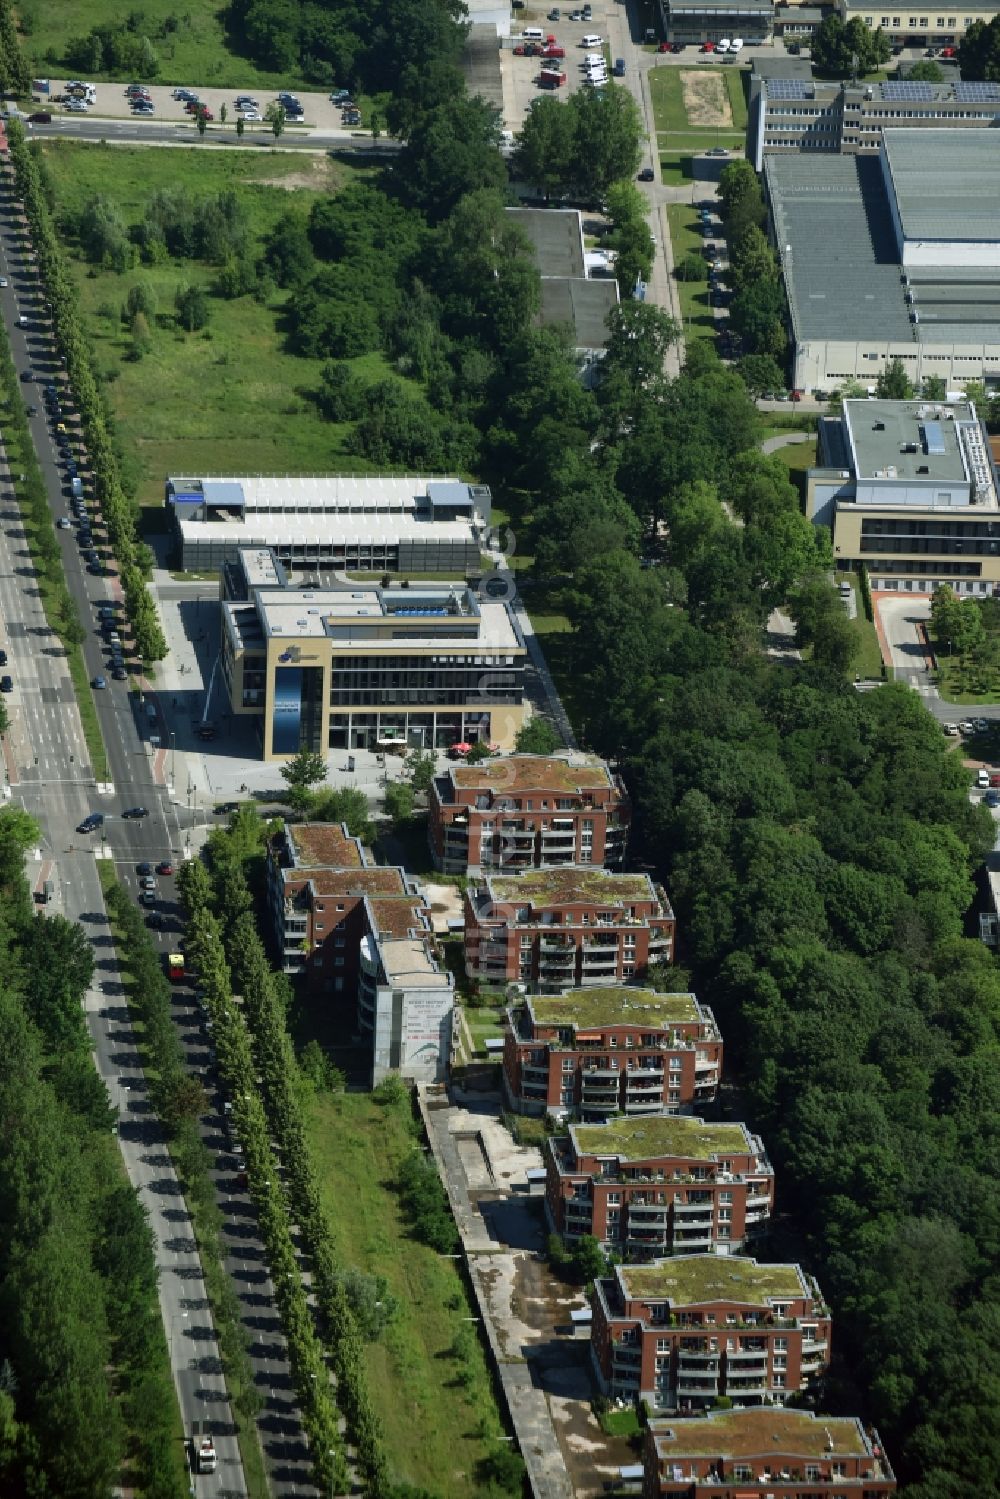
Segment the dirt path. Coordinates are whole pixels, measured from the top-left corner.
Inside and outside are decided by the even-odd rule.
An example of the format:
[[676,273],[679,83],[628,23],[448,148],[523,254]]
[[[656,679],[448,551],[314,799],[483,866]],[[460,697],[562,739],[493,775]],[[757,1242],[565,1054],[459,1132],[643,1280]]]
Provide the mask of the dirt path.
[[720,128],[733,126],[732,112],[723,76],[718,73],[685,70],[680,73],[685,110],[690,126]]

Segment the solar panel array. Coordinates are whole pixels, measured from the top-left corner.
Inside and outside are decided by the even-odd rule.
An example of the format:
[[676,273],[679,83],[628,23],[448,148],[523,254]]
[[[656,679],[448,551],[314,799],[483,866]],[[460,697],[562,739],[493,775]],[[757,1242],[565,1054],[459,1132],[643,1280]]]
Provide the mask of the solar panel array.
[[954,85],[955,98],[957,102],[966,103],[1000,103],[1000,83],[989,81],[957,81]]
[[888,81],[882,84],[882,99],[891,102],[932,102],[935,97],[934,85],[925,81],[903,80],[905,81]]
[[813,86],[811,81],[803,79],[779,79],[767,80],[767,91],[769,98],[776,100],[805,100],[813,97]]

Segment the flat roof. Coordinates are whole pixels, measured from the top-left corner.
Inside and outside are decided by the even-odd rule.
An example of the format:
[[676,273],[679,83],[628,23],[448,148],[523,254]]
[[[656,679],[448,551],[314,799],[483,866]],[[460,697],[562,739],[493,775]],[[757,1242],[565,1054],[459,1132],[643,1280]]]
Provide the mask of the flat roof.
[[[886,477],[886,468],[892,468],[900,480],[912,479],[928,482],[969,483],[969,474],[959,435],[961,422],[976,422],[975,408],[968,401],[950,405],[940,402],[849,399],[843,402],[844,418],[857,463],[857,477],[861,480]],[[915,452],[904,451],[908,447],[915,447]]]
[[586,903],[612,906],[658,899],[652,880],[647,874],[618,874],[596,869],[565,868],[527,871],[522,875],[489,877],[486,882],[491,899],[496,902],[534,905],[538,906]]
[[451,974],[437,965],[429,946],[430,934],[423,936],[416,935],[382,940],[382,930],[380,925],[379,932],[379,950],[387,979],[391,982],[448,990],[454,987]]
[[702,1012],[694,993],[661,994],[646,988],[619,986],[609,986],[573,990],[561,995],[532,995],[526,999],[536,1023],[547,1025],[573,1025],[585,1029],[606,1025],[625,1024],[667,1028],[680,1022],[693,1022],[702,1018]]
[[1000,239],[1000,142],[995,134],[981,129],[886,129],[883,134],[883,149],[888,165],[903,233],[906,239],[997,243]]
[[568,278],[543,277],[541,287],[541,302],[539,320],[542,326],[569,324],[573,332],[574,346],[583,349],[603,349],[610,338],[606,319],[621,301],[618,286],[614,277]]
[[356,898],[378,895],[405,895],[409,893],[403,869],[395,866],[381,866],[372,868],[350,869],[333,869],[326,867],[285,870],[286,883],[311,883],[319,897],[347,896]]
[[[759,55],[752,58],[751,78],[763,80],[774,79],[800,79],[806,81],[812,81],[812,64],[807,58],[781,55],[769,56]],[[790,23],[800,8],[790,8],[781,18],[784,24]]]
[[509,791],[539,790],[570,795],[608,786],[613,782],[607,765],[597,757],[575,760],[554,756],[518,754],[473,764],[459,764],[450,767],[450,775],[455,785],[460,788],[490,790],[497,794]]
[[[507,602],[474,598],[464,582],[443,581],[385,590],[373,585],[351,584],[336,588],[260,590],[253,595],[256,613],[265,634],[282,641],[293,654],[298,643],[328,639],[332,642],[365,640],[366,651],[391,649],[396,653],[433,647],[467,654],[484,651],[523,652],[524,646]],[[382,625],[396,618],[407,629],[364,629],[365,620]],[[225,610],[247,608],[245,604],[225,603]],[[415,622],[423,619],[428,623],[424,630]]]
[[187,495],[200,488],[209,504],[242,498],[248,513],[263,514],[305,510],[330,513],[401,512],[415,509],[426,497],[429,484],[457,485],[467,491],[476,488],[452,475],[425,476],[283,475],[207,476],[168,476],[167,485]]
[[362,868],[365,861],[359,840],[350,836],[339,823],[293,823],[286,825],[285,832],[298,866],[347,868]]
[[[799,343],[813,341],[890,343],[941,347],[1000,344],[1000,278],[949,266],[902,269],[879,156],[789,153],[765,156],[764,173],[795,337]],[[962,309],[934,289],[965,285],[970,305]],[[986,136],[987,131],[919,131],[904,132],[915,144],[929,134]],[[909,286],[918,286],[913,321],[906,293]]]
[[526,236],[531,245],[540,274],[544,277],[585,277],[582,217],[578,209],[511,207],[506,211]]
[[781,1455],[810,1457],[865,1456],[871,1454],[872,1449],[859,1420],[852,1417],[833,1417],[780,1407],[712,1412],[698,1419],[655,1419],[650,1422],[659,1457],[669,1460],[671,1456],[688,1456],[775,1457]]
[[408,893],[402,898],[374,896],[368,902],[376,921],[379,936],[389,940],[399,941],[425,929],[424,916],[428,909],[420,897]]
[[199,520],[179,511],[177,522],[184,543],[216,543],[238,547],[272,547],[280,544],[303,545],[335,540],[341,545],[396,545],[402,542],[444,542],[478,544],[475,523],[468,518],[440,520],[431,513],[421,516],[405,511],[362,513],[339,513],[327,510],[310,510],[305,513],[247,512],[245,519]]
[[729,1301],[762,1308],[777,1300],[810,1296],[813,1292],[798,1264],[763,1265],[750,1258],[703,1254],[682,1256],[647,1265],[623,1265],[616,1268],[626,1295],[631,1299],[667,1300],[679,1307],[715,1301]]
[[574,1125],[570,1131],[580,1154],[620,1157],[627,1160],[640,1160],[659,1157],[674,1157],[708,1162],[724,1157],[759,1154],[752,1142],[745,1123],[718,1122],[708,1123],[696,1117],[673,1115],[655,1115],[642,1117],[624,1117],[602,1125]]

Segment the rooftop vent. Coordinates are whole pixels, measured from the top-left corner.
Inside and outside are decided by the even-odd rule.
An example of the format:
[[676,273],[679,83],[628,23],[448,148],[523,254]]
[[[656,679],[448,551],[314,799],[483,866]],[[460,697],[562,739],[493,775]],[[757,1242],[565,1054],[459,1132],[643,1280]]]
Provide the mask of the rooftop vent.
[[873,425],[872,431],[885,431],[885,424],[882,420],[877,420]]
[[929,474],[929,466],[925,465],[921,465],[917,467],[917,474]]

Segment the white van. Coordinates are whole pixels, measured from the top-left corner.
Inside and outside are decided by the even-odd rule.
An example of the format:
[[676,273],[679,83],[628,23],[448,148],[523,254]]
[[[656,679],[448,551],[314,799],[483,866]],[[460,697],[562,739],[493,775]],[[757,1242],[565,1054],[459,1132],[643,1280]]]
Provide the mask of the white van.
[[741,52],[744,46],[744,41],[740,38],[733,38],[730,51],[734,54]]
[[731,45],[730,39],[726,38],[722,38],[716,45],[716,51],[720,53],[726,53],[730,51]]
[[535,27],[525,27],[522,33],[523,40],[528,41],[544,41],[545,33],[541,28]]
[[603,40],[600,35],[588,34],[582,38],[580,45],[586,48],[592,48],[601,46]]

